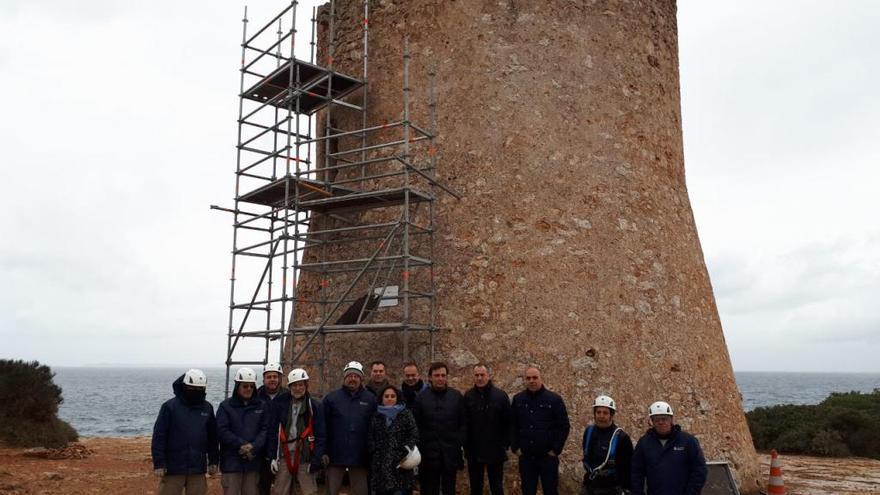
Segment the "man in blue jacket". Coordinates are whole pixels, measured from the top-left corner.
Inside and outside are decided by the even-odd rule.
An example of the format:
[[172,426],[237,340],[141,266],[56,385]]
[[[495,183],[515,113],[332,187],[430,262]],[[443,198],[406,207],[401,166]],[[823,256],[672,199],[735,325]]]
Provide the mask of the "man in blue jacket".
[[698,440],[673,423],[673,410],[667,402],[659,401],[649,406],[649,414],[652,426],[638,442],[635,448],[632,461],[632,485],[631,489],[634,494],[661,495],[700,495],[707,478],[706,463]]
[[514,396],[512,403],[511,432],[511,451],[519,457],[519,468],[523,495],[535,495],[540,481],[544,495],[558,495],[559,467],[559,458],[570,430],[570,424],[565,404],[560,396],[548,390],[544,386],[540,371],[536,366],[529,366],[524,373],[525,390],[518,393]]
[[220,404],[217,414],[217,427],[220,444],[220,469],[222,473],[221,485],[225,495],[258,495],[258,483],[261,461],[265,454],[268,424],[270,415],[269,405],[256,396],[256,374],[251,368],[240,368],[236,373],[233,395]]
[[346,471],[348,471],[352,495],[368,495],[368,482],[367,478],[369,465],[367,441],[370,421],[377,408],[377,398],[363,386],[363,367],[358,361],[351,361],[343,369],[343,387],[327,395],[322,402],[323,414],[316,418],[317,443],[315,451],[325,469],[327,487],[330,495],[338,495]]
[[216,421],[212,405],[205,400],[207,380],[205,374],[201,370],[191,369],[173,382],[174,397],[162,405],[154,426],[151,448],[154,472],[160,479],[158,491],[159,495],[203,495],[208,492],[204,473],[214,474],[217,470],[218,457]]

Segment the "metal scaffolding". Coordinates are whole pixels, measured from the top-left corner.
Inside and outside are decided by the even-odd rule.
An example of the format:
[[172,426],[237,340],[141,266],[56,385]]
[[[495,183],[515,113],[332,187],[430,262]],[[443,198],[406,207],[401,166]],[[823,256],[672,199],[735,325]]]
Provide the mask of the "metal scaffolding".
[[232,367],[280,361],[286,369],[304,365],[318,370],[317,390],[326,391],[324,366],[333,335],[367,332],[392,332],[402,334],[402,358],[410,359],[409,337],[412,332],[427,332],[432,356],[436,324],[434,294],[433,248],[435,196],[439,191],[459,196],[435,178],[438,155],[435,140],[434,74],[429,72],[428,112],[431,126],[421,126],[411,121],[410,53],[407,41],[403,49],[402,120],[368,125],[368,73],[369,1],[362,0],[363,70],[360,79],[335,70],[337,3],[331,0],[326,16],[324,63],[316,62],[317,15],[312,9],[308,62],[297,57],[297,4],[295,0],[253,34],[248,36],[247,8],[243,19],[237,151],[233,208],[211,207],[233,215],[233,237],[226,363],[226,396],[229,392]]

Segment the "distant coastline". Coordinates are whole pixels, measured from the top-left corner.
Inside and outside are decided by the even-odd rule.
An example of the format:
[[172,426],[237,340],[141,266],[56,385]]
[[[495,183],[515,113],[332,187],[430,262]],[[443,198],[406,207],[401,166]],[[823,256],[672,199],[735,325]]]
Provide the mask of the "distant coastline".
[[[62,387],[64,400],[59,411],[59,416],[73,425],[84,437],[125,437],[150,435],[156,412],[164,401],[171,397],[171,382],[185,371],[186,367],[160,366],[108,365],[94,366],[54,367],[56,383]],[[744,411],[750,411],[757,407],[784,404],[817,404],[832,393],[853,391],[868,392],[880,387],[880,372],[846,373],[739,371],[734,374],[742,395]],[[215,406],[223,399],[226,368],[219,366],[204,366],[209,381],[208,398]]]

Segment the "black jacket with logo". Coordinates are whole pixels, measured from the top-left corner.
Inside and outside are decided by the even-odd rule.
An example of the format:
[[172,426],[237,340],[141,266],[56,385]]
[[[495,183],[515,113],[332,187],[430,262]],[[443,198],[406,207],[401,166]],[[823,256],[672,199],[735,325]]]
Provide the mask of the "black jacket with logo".
[[661,495],[699,495],[707,479],[706,463],[698,440],[693,436],[681,430],[680,425],[675,425],[664,445],[652,427],[637,443],[633,456],[631,480],[631,489],[634,494]]

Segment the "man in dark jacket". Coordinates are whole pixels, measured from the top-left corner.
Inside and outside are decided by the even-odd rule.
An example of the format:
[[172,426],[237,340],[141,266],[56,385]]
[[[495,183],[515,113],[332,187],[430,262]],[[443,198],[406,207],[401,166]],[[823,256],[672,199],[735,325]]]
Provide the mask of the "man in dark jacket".
[[625,431],[614,423],[613,418],[616,413],[616,403],[612,397],[601,395],[595,398],[593,409],[594,422],[585,429],[582,440],[583,464],[585,471],[581,495],[618,495],[628,492],[630,485],[631,462],[633,450],[632,441]]
[[280,393],[273,402],[273,419],[269,429],[268,452],[273,459],[270,463],[270,471],[276,474],[272,491],[273,495],[291,495],[294,491],[295,480],[299,486],[301,495],[314,495],[318,492],[315,474],[320,468],[320,457],[316,451],[317,437],[316,424],[322,415],[321,404],[308,393],[309,377],[304,369],[298,368],[291,371],[288,377],[288,391]]
[[404,365],[403,371],[404,375],[404,379],[401,385],[401,390],[403,397],[403,401],[408,409],[412,409],[415,403],[417,395],[428,387],[426,383],[421,379],[418,365],[414,362],[409,362]]
[[631,489],[634,494],[661,495],[699,495],[707,479],[706,463],[698,440],[673,423],[673,410],[667,402],[657,401],[648,408],[652,426],[638,442],[633,455]]
[[207,380],[205,374],[201,370],[191,369],[174,381],[172,386],[175,397],[165,402],[161,407],[154,426],[151,448],[154,472],[160,479],[158,491],[159,495],[203,495],[207,493],[206,472],[212,474],[216,473],[219,456],[217,445],[217,429],[213,407],[205,400]]
[[524,373],[525,390],[516,394],[512,400],[511,443],[511,451],[519,456],[519,468],[523,495],[536,495],[539,481],[545,495],[558,495],[559,467],[559,458],[570,430],[570,424],[565,405],[561,397],[545,388],[540,371],[536,366],[529,366]]
[[348,471],[352,495],[368,495],[368,437],[370,420],[377,409],[377,401],[375,396],[363,386],[363,367],[359,362],[351,361],[343,370],[344,382],[341,388],[327,395],[322,402],[323,413],[318,419],[317,426],[318,434],[316,452],[326,469],[326,482],[330,495],[335,495],[339,493],[346,470]]
[[471,495],[483,495],[484,472],[488,474],[489,485],[492,495],[503,495],[503,474],[504,462],[507,458],[506,453],[509,443],[510,421],[510,402],[507,394],[493,385],[489,368],[483,364],[478,364],[473,368],[474,386],[465,393],[464,398],[467,432],[464,450],[467,460]]
[[220,469],[222,473],[221,485],[225,495],[257,495],[260,465],[265,453],[270,412],[267,404],[256,396],[256,374],[251,368],[240,368],[236,373],[233,395],[220,404],[217,415],[217,427],[220,444]]
[[265,402],[270,402],[275,399],[276,396],[282,392],[281,381],[283,371],[281,365],[278,363],[269,363],[265,365],[263,373],[263,384],[257,390],[257,396]]
[[386,364],[382,361],[377,360],[370,363],[370,379],[366,386],[377,398],[378,402],[381,390],[390,385],[389,381],[386,374]]
[[443,363],[433,363],[429,369],[429,377],[430,387],[420,393],[413,408],[419,432],[419,448],[422,459],[419,468],[421,495],[455,495],[456,471],[463,468],[462,450],[466,434],[466,423],[464,409],[464,401],[461,393],[447,386],[448,367]]
[[[257,389],[257,396],[266,403],[272,411],[271,402],[282,392],[281,388],[282,366],[278,363],[269,363],[264,366],[263,375],[263,385]],[[262,459],[259,480],[258,489],[259,495],[269,495],[274,477],[270,467],[271,457],[267,448],[267,455]],[[269,432],[271,438],[271,428]]]

